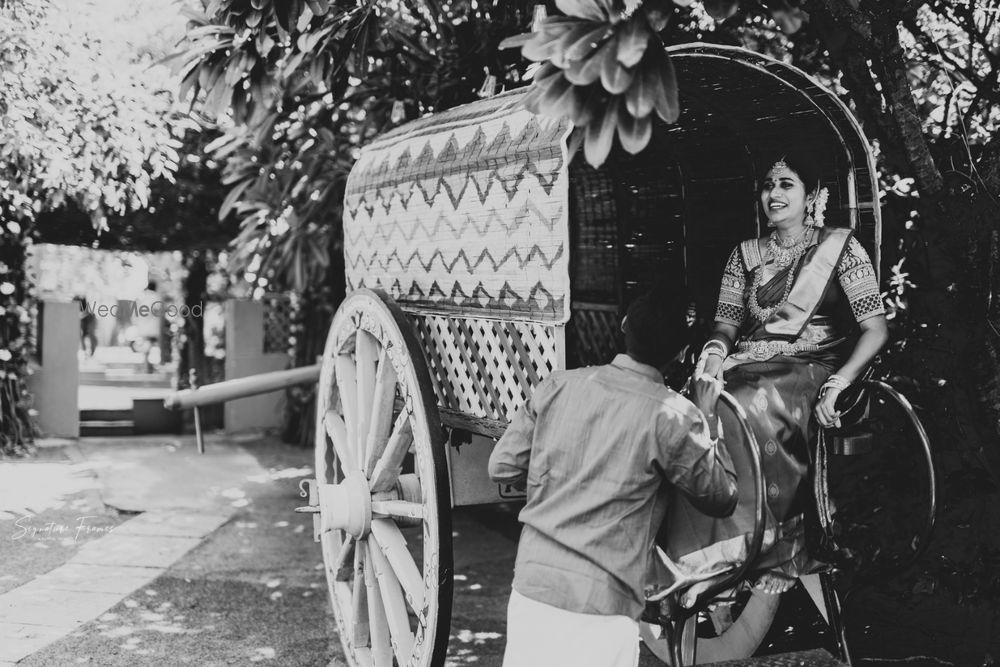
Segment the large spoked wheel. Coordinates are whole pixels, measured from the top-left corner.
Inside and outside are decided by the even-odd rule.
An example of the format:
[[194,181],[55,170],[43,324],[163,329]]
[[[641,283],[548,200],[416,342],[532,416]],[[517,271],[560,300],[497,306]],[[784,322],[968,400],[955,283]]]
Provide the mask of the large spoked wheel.
[[313,502],[319,506],[318,527],[332,607],[348,661],[355,667],[431,666],[443,664],[446,653],[452,602],[452,541],[448,472],[443,449],[443,435],[423,354],[401,310],[384,294],[369,290],[357,290],[342,303],[331,325],[321,366],[317,406],[316,459],[317,482]]
[[[683,634],[682,658],[684,666],[710,663],[747,658],[757,650],[771,626],[777,611],[780,596],[767,594],[752,588],[747,588],[735,594],[736,601],[731,608],[732,618],[723,626],[714,621],[708,612],[702,612],[688,619]],[[652,653],[665,664],[672,664],[670,648],[659,626],[640,622],[640,637]]]

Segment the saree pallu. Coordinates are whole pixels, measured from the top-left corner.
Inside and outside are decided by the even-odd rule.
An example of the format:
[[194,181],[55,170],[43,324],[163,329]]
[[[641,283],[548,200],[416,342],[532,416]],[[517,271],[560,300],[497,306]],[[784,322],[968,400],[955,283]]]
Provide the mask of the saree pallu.
[[[765,535],[761,554],[753,569],[777,570],[790,576],[797,576],[812,567],[813,563],[806,551],[802,514],[810,508],[812,487],[808,484],[809,448],[815,434],[812,412],[818,391],[832,371],[832,367],[811,357],[779,356],[766,361],[742,363],[725,373],[726,388],[746,410],[749,422],[760,446],[765,488]],[[719,414],[724,441],[732,457],[739,480],[740,499],[733,516],[721,519],[711,518],[692,507],[682,493],[674,493],[658,542],[671,559],[686,573],[699,574],[724,570],[729,564],[744,561],[754,525],[753,479],[742,431],[734,415],[727,409],[720,409]]]

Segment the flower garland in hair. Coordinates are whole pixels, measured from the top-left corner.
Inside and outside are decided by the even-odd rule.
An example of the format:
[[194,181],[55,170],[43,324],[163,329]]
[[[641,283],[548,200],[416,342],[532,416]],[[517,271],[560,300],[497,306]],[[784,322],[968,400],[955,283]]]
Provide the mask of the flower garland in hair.
[[819,191],[813,203],[811,216],[813,221],[812,225],[816,227],[824,227],[824,214],[829,198],[829,192],[826,187],[822,187]]

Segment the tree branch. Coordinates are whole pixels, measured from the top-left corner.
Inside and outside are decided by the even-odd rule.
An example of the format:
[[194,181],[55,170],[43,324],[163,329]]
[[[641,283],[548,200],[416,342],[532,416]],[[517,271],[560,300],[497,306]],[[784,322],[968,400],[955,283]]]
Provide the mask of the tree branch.
[[898,128],[889,116],[882,111],[884,101],[876,86],[876,82],[864,54],[857,48],[844,49],[840,65],[844,75],[844,82],[855,102],[855,109],[865,126],[879,141],[883,156],[888,164],[900,169],[905,169],[908,164],[907,155]]

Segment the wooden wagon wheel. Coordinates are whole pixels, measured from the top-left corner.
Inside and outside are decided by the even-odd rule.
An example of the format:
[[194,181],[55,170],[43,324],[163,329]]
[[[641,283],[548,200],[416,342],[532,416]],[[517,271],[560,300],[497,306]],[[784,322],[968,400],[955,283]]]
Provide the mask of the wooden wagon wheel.
[[[701,614],[691,617],[685,626],[682,651],[684,666],[734,660],[749,657],[756,651],[770,627],[776,614],[780,596],[767,594],[752,588],[744,594],[748,596],[729,626],[714,636],[699,636],[700,626],[708,623]],[[671,664],[671,652],[666,640],[662,635],[660,627],[640,622],[640,637],[652,653],[664,663]]]
[[453,576],[449,481],[441,426],[423,353],[402,311],[383,293],[363,289],[351,293],[338,310],[330,329],[321,366],[315,446],[317,482],[312,503],[319,506],[316,529],[321,542],[331,602],[348,663],[357,667],[427,666],[443,664],[450,627]]

